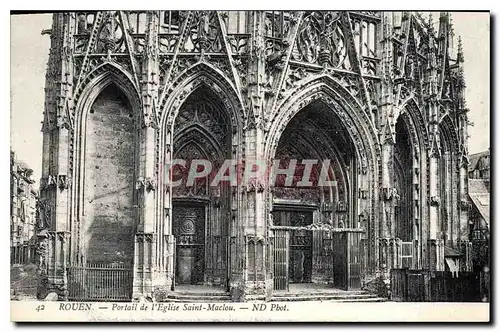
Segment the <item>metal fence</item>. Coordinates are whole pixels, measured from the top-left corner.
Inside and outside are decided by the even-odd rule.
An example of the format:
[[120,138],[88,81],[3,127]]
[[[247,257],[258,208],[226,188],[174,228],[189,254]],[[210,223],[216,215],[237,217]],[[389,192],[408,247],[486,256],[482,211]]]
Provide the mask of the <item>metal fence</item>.
[[80,301],[129,301],[132,295],[133,275],[133,267],[122,264],[88,264],[84,266],[72,266],[68,268],[68,299]]
[[481,285],[483,277],[481,273],[473,272],[459,272],[458,276],[453,276],[451,272],[446,271],[413,270],[405,269],[391,269],[391,300],[402,302],[481,302],[485,295],[481,289]]

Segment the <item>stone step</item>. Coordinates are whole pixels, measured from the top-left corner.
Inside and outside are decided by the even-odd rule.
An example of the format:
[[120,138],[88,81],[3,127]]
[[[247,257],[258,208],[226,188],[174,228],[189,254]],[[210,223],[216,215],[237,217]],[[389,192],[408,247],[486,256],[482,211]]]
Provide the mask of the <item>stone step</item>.
[[216,291],[210,292],[205,292],[187,291],[175,291],[171,293],[171,295],[184,296],[194,296],[198,297],[203,296],[230,296],[230,294],[229,292],[219,291],[221,292]]
[[216,300],[212,299],[195,299],[197,300],[189,299],[191,300],[181,299],[172,298],[168,297],[166,302],[183,303],[230,303],[232,302],[230,298],[226,299],[220,299]]
[[304,294],[300,296],[287,296],[285,295],[279,296],[274,295],[271,299],[272,302],[279,302],[302,301],[330,301],[353,302],[371,302],[369,301],[379,302],[381,298],[380,298],[375,295],[366,293],[364,294],[332,294],[324,295],[308,294]]
[[334,302],[386,302],[387,300],[386,298],[376,297],[374,298],[359,299],[353,300],[346,299],[342,300],[334,300]]
[[195,303],[201,303],[224,302],[231,302],[231,298],[230,295],[222,294],[215,295],[199,294],[178,294],[174,293],[169,295],[168,298],[170,300]]
[[337,291],[329,291],[309,292],[311,293],[303,292],[298,293],[286,292],[274,292],[273,296],[278,297],[289,297],[314,296],[328,296],[333,295],[331,296],[353,295],[367,295],[365,294],[374,295],[372,294],[362,290],[344,291],[339,291],[341,290]]

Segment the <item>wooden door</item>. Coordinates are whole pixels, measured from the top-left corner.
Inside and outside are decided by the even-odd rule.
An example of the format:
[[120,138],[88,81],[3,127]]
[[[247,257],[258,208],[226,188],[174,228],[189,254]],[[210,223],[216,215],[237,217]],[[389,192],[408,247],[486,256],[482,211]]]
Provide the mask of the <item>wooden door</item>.
[[177,284],[201,284],[204,280],[205,258],[205,207],[202,205],[174,205],[173,210],[173,233],[176,239],[176,274],[175,279]]
[[289,279],[290,283],[310,283],[312,275],[312,231],[306,230],[292,230],[289,232],[290,236],[290,250],[289,273]]
[[360,243],[361,233],[355,232],[339,232],[334,233],[333,242],[333,254],[334,276],[334,283],[335,287],[346,290],[357,289],[361,289],[361,258]]

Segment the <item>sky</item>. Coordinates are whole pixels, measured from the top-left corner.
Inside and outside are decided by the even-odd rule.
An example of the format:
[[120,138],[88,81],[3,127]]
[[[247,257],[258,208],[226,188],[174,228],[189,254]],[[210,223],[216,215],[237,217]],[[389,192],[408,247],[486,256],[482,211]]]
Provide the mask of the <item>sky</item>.
[[[50,36],[41,34],[42,29],[51,29],[51,14],[37,14],[35,15],[11,15],[11,149],[16,152],[16,158],[25,161],[34,171],[34,178],[38,181],[41,173],[42,143],[41,123],[43,119],[45,74],[50,45]],[[490,45],[489,13],[474,13],[456,12],[452,14],[455,36],[462,36],[465,60],[464,71],[466,82],[466,102],[469,109],[469,120],[475,124],[469,130],[469,153],[475,153],[487,150],[490,145]],[[438,13],[433,16],[438,22]]]

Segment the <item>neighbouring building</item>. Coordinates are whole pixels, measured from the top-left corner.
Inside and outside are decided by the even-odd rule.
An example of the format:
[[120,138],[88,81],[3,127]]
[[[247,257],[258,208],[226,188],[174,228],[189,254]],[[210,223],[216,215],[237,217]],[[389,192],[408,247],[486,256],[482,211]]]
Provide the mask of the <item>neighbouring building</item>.
[[38,198],[38,190],[35,186],[35,181],[33,178],[33,170],[26,165],[23,161],[17,160],[13,151],[10,151],[10,209],[11,213],[10,226],[10,236],[11,264],[22,264],[35,263],[37,241],[35,235],[37,202]]
[[[179,287],[203,285],[225,289],[235,301],[263,299],[299,284],[317,285],[328,284],[343,289],[356,289],[396,268],[471,271],[468,205],[468,123],[463,71],[464,57],[460,39],[454,40],[450,15],[444,12],[428,18],[412,12],[240,11],[96,11],[55,13],[52,19],[50,55],[46,77],[46,94],[43,130],[43,154],[38,233],[41,269],[45,275],[44,287],[57,291],[63,299],[130,299],[144,296],[160,300]],[[330,160],[328,171],[336,184],[326,187],[273,186],[258,180],[248,184],[211,186],[204,179],[192,185],[171,186],[166,166],[176,159],[209,161],[220,166],[224,160],[281,160],[284,168],[292,160]],[[91,277],[89,271],[108,271],[121,278]]]
[[490,196],[491,192],[490,185],[490,150],[479,153],[469,155],[469,194],[470,202],[469,219],[471,235],[471,240],[473,247],[473,269],[483,271],[485,267],[489,269],[490,263],[490,244]]
[[469,156],[469,171],[468,169],[470,179],[481,179],[489,181],[490,177],[490,151],[488,148],[488,151],[484,151],[479,153],[471,154]]

